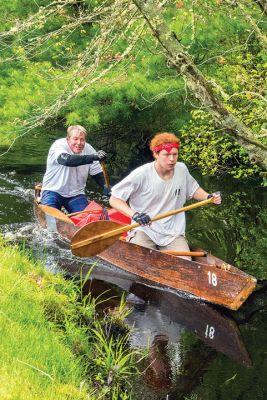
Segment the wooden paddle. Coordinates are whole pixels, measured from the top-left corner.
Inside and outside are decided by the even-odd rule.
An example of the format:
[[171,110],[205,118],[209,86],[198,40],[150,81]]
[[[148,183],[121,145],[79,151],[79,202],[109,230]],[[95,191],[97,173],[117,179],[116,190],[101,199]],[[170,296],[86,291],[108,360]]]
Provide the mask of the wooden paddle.
[[[121,234],[140,226],[137,222],[130,225],[122,225],[112,221],[95,221],[81,228],[73,237],[71,241],[71,250],[74,255],[82,257],[88,257],[96,255],[100,253],[115,242],[116,240],[120,238]],[[179,209],[168,212],[151,218],[152,222],[186,211],[214,202],[213,196],[209,199],[192,204]]]
[[68,218],[66,214],[65,214],[61,211],[53,207],[47,206],[48,205],[39,204],[38,206],[44,213],[64,221],[69,223],[72,224],[74,223]]
[[107,171],[106,165],[105,161],[101,161],[101,164],[103,172],[105,183],[107,187],[108,191],[109,193],[110,191],[110,184]]
[[88,213],[96,214],[101,213],[101,210],[84,210],[82,211],[78,211],[70,214],[66,214],[65,216],[70,217],[81,214]]

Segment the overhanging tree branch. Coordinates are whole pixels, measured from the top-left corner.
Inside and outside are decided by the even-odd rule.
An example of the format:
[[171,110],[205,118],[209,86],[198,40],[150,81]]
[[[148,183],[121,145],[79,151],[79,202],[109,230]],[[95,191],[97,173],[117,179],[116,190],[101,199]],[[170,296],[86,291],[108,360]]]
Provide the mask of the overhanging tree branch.
[[264,14],[267,15],[267,0],[254,0],[256,4],[257,3],[258,4]]
[[[0,155],[4,156],[10,149],[18,139],[24,136],[32,130],[42,126],[51,118],[55,118],[64,107],[68,106],[70,102],[84,91],[98,82],[102,80],[120,63],[131,53],[144,29],[145,21],[131,29],[136,21],[136,8],[131,4],[124,9],[117,7],[121,0],[116,0],[111,8],[109,8],[110,12],[99,23],[100,32],[91,40],[89,45],[84,52],[80,54],[79,58],[73,66],[66,72],[70,77],[68,87],[55,99],[53,103],[41,109],[37,109],[33,115],[23,121],[14,121],[21,126],[20,133],[13,141],[7,150]],[[119,56],[107,65],[105,56],[114,43],[125,37],[126,34],[128,38],[125,49],[121,52]],[[115,22],[122,13],[126,16],[123,21],[123,25],[118,29],[117,25]]]
[[39,7],[38,12],[32,15],[23,21],[16,21],[16,23],[9,31],[0,32],[0,40],[17,35],[19,33],[23,33],[29,31],[33,29],[38,29],[43,26],[44,23],[47,19],[55,14],[59,14],[67,5],[72,5],[76,3],[76,0],[56,0],[44,7]]
[[[267,37],[263,33],[259,27],[258,25],[260,21],[255,21],[246,11],[245,6],[240,2],[242,1],[237,1],[236,4],[237,8],[238,7],[245,19],[251,26],[255,34],[263,48],[267,48]],[[230,1],[227,1],[227,3],[230,3]]]
[[206,109],[211,115],[218,126],[226,130],[242,147],[246,149],[252,162],[257,164],[267,171],[267,147],[256,139],[250,129],[245,125],[233,114],[227,109],[213,90],[212,87],[201,72],[194,63],[192,59],[185,49],[177,39],[176,35],[171,31],[165,22],[162,14],[161,7],[155,0],[132,0],[142,14],[150,28],[153,35],[161,46],[169,64],[171,64],[185,79],[188,88],[201,104],[201,107]]

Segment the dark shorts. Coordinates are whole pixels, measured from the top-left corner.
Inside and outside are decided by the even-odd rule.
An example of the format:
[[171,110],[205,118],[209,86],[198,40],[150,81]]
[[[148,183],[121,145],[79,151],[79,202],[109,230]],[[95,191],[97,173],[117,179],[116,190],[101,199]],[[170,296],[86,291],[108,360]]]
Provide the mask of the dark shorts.
[[59,194],[56,192],[46,190],[42,192],[41,200],[41,204],[47,205],[55,208],[61,210],[62,206],[66,209],[68,213],[71,213],[81,211],[85,209],[89,203],[87,198],[86,195],[82,194],[72,197],[64,197]]

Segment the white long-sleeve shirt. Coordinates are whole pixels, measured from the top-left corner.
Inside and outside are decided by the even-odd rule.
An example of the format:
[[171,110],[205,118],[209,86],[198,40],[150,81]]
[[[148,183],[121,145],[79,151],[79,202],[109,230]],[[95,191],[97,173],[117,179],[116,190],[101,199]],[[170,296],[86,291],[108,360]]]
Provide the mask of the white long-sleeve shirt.
[[[59,164],[57,160],[60,154],[65,153],[74,154],[70,148],[66,139],[67,138],[62,138],[55,141],[52,145],[49,151],[47,161],[47,168],[43,179],[42,190],[48,190],[56,192],[65,197],[72,197],[85,192],[85,188],[88,175],[95,175],[102,172],[101,164],[97,161],[95,161],[91,164],[82,165],[75,167],[70,167]],[[86,143],[84,148],[79,155],[89,155],[96,154],[95,149],[90,144]]]

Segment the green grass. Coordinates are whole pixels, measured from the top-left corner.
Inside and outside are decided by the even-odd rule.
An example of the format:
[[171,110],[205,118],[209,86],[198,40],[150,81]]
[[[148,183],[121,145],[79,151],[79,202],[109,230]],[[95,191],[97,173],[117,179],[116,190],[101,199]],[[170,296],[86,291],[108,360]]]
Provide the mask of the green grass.
[[44,302],[53,298],[54,302],[58,301],[58,306],[67,303],[67,295],[58,295],[57,291],[52,289],[52,281],[61,281],[60,277],[48,276],[40,267],[29,262],[28,258],[15,249],[1,246],[0,253],[0,374],[0,400],[10,399],[14,400],[49,399],[84,399],[88,398],[89,389],[85,383],[84,365],[81,357],[74,354],[61,338],[62,334],[53,322],[48,323],[45,313]]
[[[81,298],[81,289],[72,280],[66,280],[60,275],[54,275],[47,273],[39,263],[33,260],[24,252],[20,251],[14,247],[8,247],[0,240],[0,400],[28,400],[91,399],[131,399],[131,385],[127,382],[129,377],[137,372],[135,365],[134,354],[127,346],[127,338],[115,340],[112,336],[105,336],[101,326],[106,326],[107,321],[96,320],[94,299],[89,298]],[[123,313],[123,306],[119,305],[119,313]],[[96,359],[101,361],[101,366],[96,363]],[[110,378],[111,374],[115,378],[113,383]],[[99,378],[96,386],[94,378]]]

